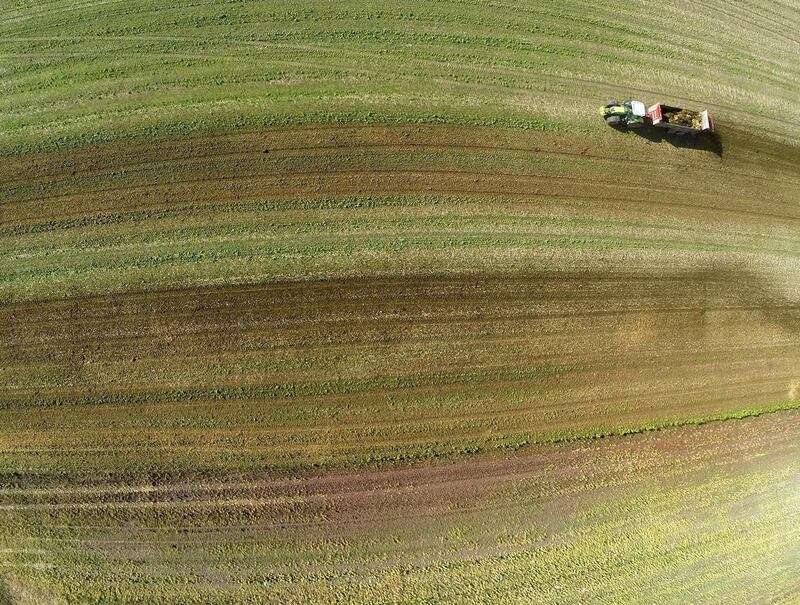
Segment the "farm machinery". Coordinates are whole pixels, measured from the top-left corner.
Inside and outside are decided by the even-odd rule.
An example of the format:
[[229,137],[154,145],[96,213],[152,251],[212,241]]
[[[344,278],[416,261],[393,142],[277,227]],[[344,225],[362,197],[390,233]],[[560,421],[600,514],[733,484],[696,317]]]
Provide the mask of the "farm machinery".
[[635,129],[645,126],[650,126],[663,129],[667,132],[678,135],[697,135],[703,133],[710,133],[714,131],[714,124],[712,114],[706,110],[701,112],[658,103],[646,108],[643,102],[636,100],[630,100],[622,102],[613,101],[600,108],[600,113],[608,124],[614,127]]

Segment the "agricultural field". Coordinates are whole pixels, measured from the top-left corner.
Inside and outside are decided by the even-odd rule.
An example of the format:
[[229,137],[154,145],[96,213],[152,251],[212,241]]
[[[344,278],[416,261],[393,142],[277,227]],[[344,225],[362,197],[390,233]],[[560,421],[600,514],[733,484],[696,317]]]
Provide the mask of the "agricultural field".
[[[0,3],[0,605],[438,603],[739,605],[800,603],[800,155],[800,5],[793,1],[608,2],[546,1],[279,2],[275,0],[6,0]],[[631,97],[711,109],[719,130],[714,136],[683,138],[611,129],[597,115],[600,104]]]

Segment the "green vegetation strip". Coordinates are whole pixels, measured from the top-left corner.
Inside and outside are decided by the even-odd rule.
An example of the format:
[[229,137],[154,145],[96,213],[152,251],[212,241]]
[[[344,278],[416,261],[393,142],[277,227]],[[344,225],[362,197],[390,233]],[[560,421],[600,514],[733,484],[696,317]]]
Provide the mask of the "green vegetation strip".
[[[791,19],[759,20],[700,4],[691,13],[669,3],[648,14],[608,2],[559,4],[558,8],[534,3],[498,7],[495,3],[392,2],[378,9],[359,0],[349,0],[330,6],[301,2],[290,9],[274,0],[255,4],[175,1],[168,8],[152,0],[134,0],[122,8],[112,4],[70,6],[63,1],[49,4],[50,10],[6,19],[0,24],[0,52],[6,63],[0,107],[0,146],[6,153],[65,148],[127,138],[174,137],[197,131],[299,123],[442,123],[501,124],[524,128],[600,133],[594,111],[599,99],[636,91],[651,101],[658,95],[699,100],[717,106],[724,117],[771,130],[786,130],[797,136],[797,68],[792,45],[794,33]],[[710,18],[720,26],[712,42],[703,26]],[[778,37],[778,44],[764,43],[765,25]]]

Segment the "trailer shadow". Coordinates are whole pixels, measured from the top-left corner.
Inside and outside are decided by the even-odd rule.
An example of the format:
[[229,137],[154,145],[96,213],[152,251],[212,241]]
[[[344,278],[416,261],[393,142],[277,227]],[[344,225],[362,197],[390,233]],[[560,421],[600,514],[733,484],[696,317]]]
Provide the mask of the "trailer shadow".
[[658,143],[666,142],[666,143],[676,147],[694,149],[713,153],[719,157],[723,157],[723,147],[721,138],[718,133],[703,134],[695,136],[681,136],[669,133],[659,128],[649,128],[646,127],[638,129],[631,129],[626,132],[644,138],[651,142]]

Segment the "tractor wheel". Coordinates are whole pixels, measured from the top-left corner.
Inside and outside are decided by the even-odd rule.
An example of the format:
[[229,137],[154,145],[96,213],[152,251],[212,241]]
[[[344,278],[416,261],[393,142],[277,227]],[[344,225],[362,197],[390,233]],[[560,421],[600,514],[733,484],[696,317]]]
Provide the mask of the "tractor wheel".
[[618,116],[611,116],[607,118],[606,119],[607,124],[611,125],[612,126],[619,126],[621,123],[621,118]]
[[640,122],[630,122],[626,125],[631,129],[636,129],[640,128],[643,124]]
[[607,108],[614,106],[617,106],[622,104],[618,101],[612,101],[605,105],[606,109]]

